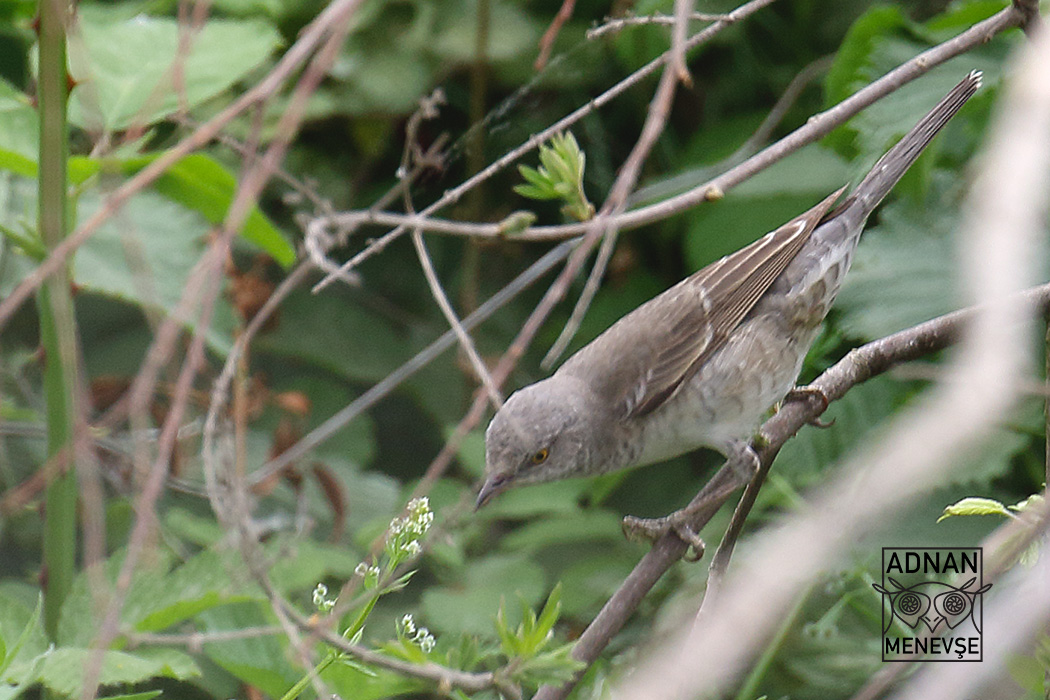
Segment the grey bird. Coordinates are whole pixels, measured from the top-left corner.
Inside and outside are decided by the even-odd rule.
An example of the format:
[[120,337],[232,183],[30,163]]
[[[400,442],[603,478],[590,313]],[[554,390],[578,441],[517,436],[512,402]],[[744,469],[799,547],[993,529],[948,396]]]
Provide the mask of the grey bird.
[[804,358],[841,286],[867,218],[942,128],[980,87],[981,73],[974,70],[880,159],[843,203],[832,209],[846,187],[752,244],[705,267],[621,318],[601,335],[567,360],[552,376],[514,392],[495,415],[486,431],[486,477],[475,502],[477,509],[511,486],[593,475],[658,462],[704,447],[720,451],[733,463],[757,467],[757,457],[747,442],[768,410],[792,391]]

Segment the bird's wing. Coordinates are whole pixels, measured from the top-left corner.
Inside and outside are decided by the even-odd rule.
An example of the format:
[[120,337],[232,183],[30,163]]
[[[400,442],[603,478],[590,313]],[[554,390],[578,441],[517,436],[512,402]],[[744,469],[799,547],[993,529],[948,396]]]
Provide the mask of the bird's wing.
[[656,409],[718,349],[809,239],[811,233],[846,188],[843,187],[809,210],[746,247],[717,261],[695,273],[650,302],[656,313],[667,313],[662,323],[658,323],[660,338],[650,338],[647,344],[653,351],[645,364],[644,372],[622,398],[626,417],[644,415]]

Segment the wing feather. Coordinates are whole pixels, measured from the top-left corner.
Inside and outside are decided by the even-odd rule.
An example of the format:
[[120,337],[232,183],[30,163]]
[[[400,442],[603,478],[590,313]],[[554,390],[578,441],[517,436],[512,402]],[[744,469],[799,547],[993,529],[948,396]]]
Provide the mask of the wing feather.
[[723,345],[731,333],[796,255],[832,205],[843,193],[845,186],[811,209],[746,247],[715,262],[690,276],[646,305],[665,303],[674,308],[663,327],[662,337],[652,339],[651,347],[658,348],[650,357],[644,372],[622,398],[626,417],[645,415],[659,407]]

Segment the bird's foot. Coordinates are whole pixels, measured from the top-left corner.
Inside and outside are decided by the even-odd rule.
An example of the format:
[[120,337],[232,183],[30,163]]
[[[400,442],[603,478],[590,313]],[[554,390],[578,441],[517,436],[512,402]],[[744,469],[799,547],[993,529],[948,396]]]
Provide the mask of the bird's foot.
[[[809,386],[792,388],[784,398],[781,403],[787,403],[793,401],[807,401],[816,400],[820,406],[819,413],[826,411],[829,405],[829,400],[826,394],[820,389]],[[817,428],[828,428],[834,425],[835,420],[825,421],[818,417],[816,417],[807,422]]]
[[628,539],[633,541],[644,540],[653,543],[671,531],[689,547],[684,558],[688,561],[699,561],[702,557],[706,548],[705,544],[689,523],[693,513],[686,508],[663,517],[650,519],[631,516],[624,517],[622,523],[623,532]]

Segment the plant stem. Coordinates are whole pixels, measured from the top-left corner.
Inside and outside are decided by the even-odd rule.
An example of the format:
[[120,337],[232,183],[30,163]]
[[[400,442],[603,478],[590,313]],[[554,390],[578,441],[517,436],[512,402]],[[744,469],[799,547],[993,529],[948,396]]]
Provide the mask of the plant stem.
[[[39,294],[40,333],[44,354],[44,389],[47,409],[48,453],[50,459],[61,453],[66,466],[48,485],[45,497],[45,517],[43,543],[45,628],[53,641],[56,637],[61,606],[70,588],[75,569],[77,492],[75,471],[67,467],[73,464],[73,440],[78,379],[73,302],[67,265],[48,278]],[[66,237],[68,216],[66,163],[68,154],[66,111],[68,92],[65,34],[70,9],[67,0],[46,0],[39,5],[39,73],[38,90],[40,130],[38,197],[38,229],[47,250],[53,250]]]

